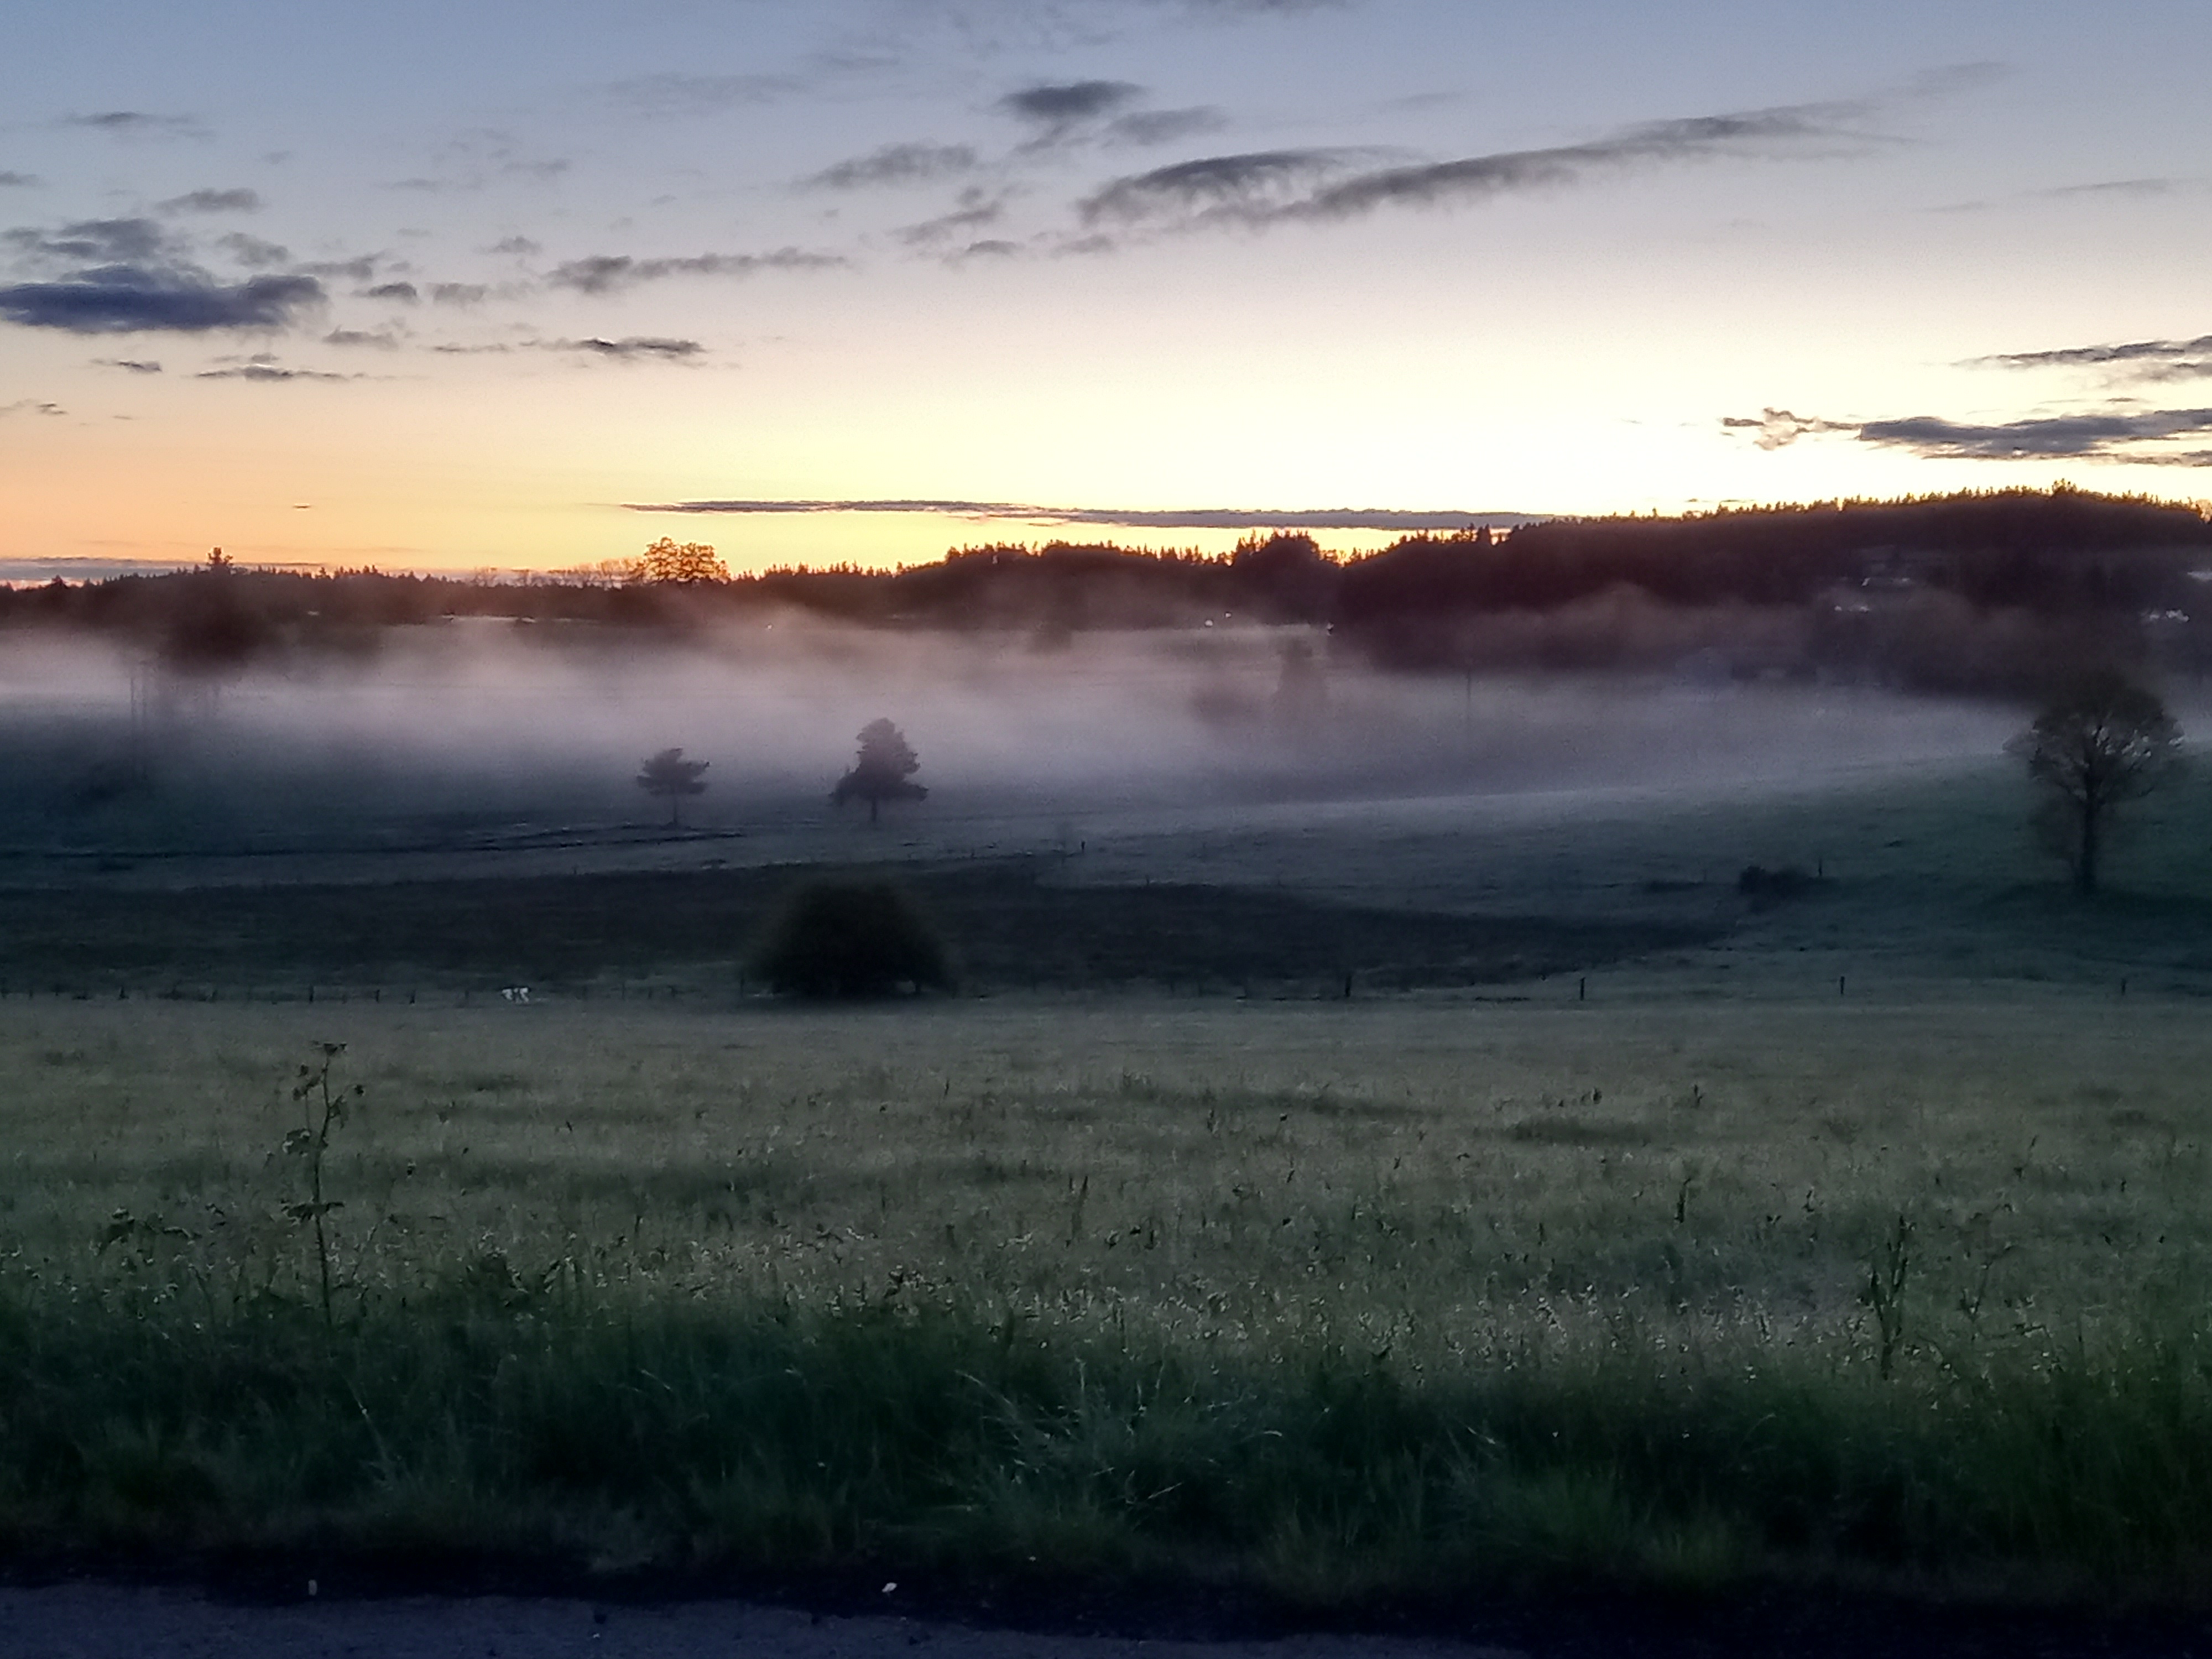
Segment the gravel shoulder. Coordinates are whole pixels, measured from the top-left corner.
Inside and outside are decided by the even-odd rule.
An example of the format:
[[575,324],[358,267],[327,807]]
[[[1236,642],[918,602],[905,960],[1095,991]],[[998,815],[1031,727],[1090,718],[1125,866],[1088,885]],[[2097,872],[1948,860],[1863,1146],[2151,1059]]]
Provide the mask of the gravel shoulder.
[[948,1623],[898,1617],[834,1616],[724,1601],[642,1606],[558,1599],[398,1597],[357,1601],[319,1598],[279,1606],[221,1601],[185,1590],[75,1583],[29,1589],[0,1588],[0,1655],[10,1659],[905,1659],[937,1653],[949,1659],[1527,1659],[1519,1650],[1443,1641],[1310,1635],[1273,1640],[1201,1642],[980,1630]]

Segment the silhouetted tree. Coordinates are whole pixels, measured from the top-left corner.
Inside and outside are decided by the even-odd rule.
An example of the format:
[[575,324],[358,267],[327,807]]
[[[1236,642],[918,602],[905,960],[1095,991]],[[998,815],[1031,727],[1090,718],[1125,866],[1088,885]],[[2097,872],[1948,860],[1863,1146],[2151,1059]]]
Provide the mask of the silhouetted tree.
[[702,779],[710,763],[686,760],[680,746],[661,750],[644,761],[635,782],[650,795],[668,798],[672,806],[671,827],[680,827],[680,803],[684,797],[702,794],[708,787]]
[[2008,748],[2025,759],[2030,776],[2046,792],[2038,823],[2052,850],[2068,862],[2076,892],[2087,896],[2097,890],[2100,865],[2115,809],[2149,793],[2172,775],[2179,763],[2179,728],[2156,696],[2108,669],[2085,675],[2051,702]]
[[887,718],[872,721],[858,733],[859,750],[854,765],[837,781],[830,796],[833,805],[841,806],[850,798],[867,800],[872,824],[878,820],[881,804],[887,800],[924,799],[928,789],[909,781],[912,774],[918,769],[919,761],[900,730]]

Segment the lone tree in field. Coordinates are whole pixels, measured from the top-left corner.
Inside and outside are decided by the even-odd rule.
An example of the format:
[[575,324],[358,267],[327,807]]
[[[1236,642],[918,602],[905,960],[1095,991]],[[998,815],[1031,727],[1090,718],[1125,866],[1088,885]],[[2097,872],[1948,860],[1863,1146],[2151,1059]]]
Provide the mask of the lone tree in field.
[[848,799],[857,798],[868,802],[871,823],[878,821],[881,804],[888,800],[925,799],[928,789],[909,781],[920,763],[900,730],[887,718],[871,721],[858,735],[859,749],[854,765],[837,781],[830,796],[833,805],[841,806]]
[[2179,765],[2179,728],[2158,697],[2114,671],[2098,671],[2081,678],[2047,706],[2008,748],[2025,759],[2030,776],[2045,793],[2038,823],[2052,851],[2068,862],[2075,891],[2086,896],[2097,891],[2100,860],[2112,830],[2116,809],[2153,791],[2172,776]]
[[680,827],[680,805],[684,798],[702,794],[708,787],[702,778],[710,763],[686,760],[680,746],[660,751],[645,760],[635,782],[650,795],[668,798],[672,807],[671,827]]

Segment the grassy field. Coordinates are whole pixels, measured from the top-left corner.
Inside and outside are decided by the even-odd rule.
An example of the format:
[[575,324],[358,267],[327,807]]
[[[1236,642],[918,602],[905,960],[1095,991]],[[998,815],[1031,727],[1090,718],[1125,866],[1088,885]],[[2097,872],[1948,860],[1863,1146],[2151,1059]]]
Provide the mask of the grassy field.
[[[826,1571],[860,1583],[1171,1584],[1335,1611],[1576,1584],[1677,1594],[1744,1588],[2200,1604],[2212,1588],[2212,775],[2144,803],[2094,905],[2070,901],[2027,836],[2018,775],[1984,763],[1911,767],[1753,792],[1634,789],[1429,799],[1103,808],[1067,823],[985,805],[883,835],[810,820],[723,839],[300,860],[16,857],[0,908],[0,1562],[285,1559],[416,1575],[471,1563],[701,1578]],[[791,865],[894,863],[945,930],[967,979],[958,997],[809,1011],[744,994],[738,966]],[[1736,890],[1747,863],[1816,872],[1802,897],[1764,904]],[[340,1118],[293,1090],[326,1056]]]
[[[965,1001],[853,1012],[12,1002],[0,1008],[0,1529],[12,1547],[200,1553],[283,1547],[361,1558],[514,1554],[688,1571],[863,1562],[956,1571],[1195,1577],[1325,1604],[1533,1580],[1711,1587],[1779,1578],[2018,1594],[2194,1595],[2212,1528],[2212,1335],[2205,1317],[2212,1036],[2195,1000],[2017,984],[1936,999],[1714,1001],[1648,994],[1612,1004]],[[365,1091],[328,1139],[320,1257],[291,1080],[319,1042],[345,1042],[332,1079]]]

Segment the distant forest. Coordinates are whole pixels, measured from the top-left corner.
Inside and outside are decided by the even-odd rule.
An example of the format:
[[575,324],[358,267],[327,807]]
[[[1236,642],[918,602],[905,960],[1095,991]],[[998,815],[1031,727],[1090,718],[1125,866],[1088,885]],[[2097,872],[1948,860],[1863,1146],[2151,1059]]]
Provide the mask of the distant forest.
[[0,629],[65,628],[130,641],[179,673],[221,675],[297,652],[374,652],[382,629],[482,617],[683,636],[794,613],[859,627],[948,631],[1019,630],[1045,651],[1085,631],[1249,622],[1327,629],[1332,647],[1388,670],[1458,672],[1655,667],[1735,678],[1834,677],[1946,690],[2030,691],[2063,665],[2091,659],[2201,674],[2212,665],[2212,518],[2196,506],[2060,489],[1738,509],[1684,516],[1552,520],[1510,531],[1410,536],[1373,555],[1335,557],[1303,532],[1250,537],[1223,557],[1090,544],[964,547],[933,563],[889,572],[802,568],[693,582],[579,575],[508,581],[351,571],[312,575],[210,565],[189,572],[0,589]]

